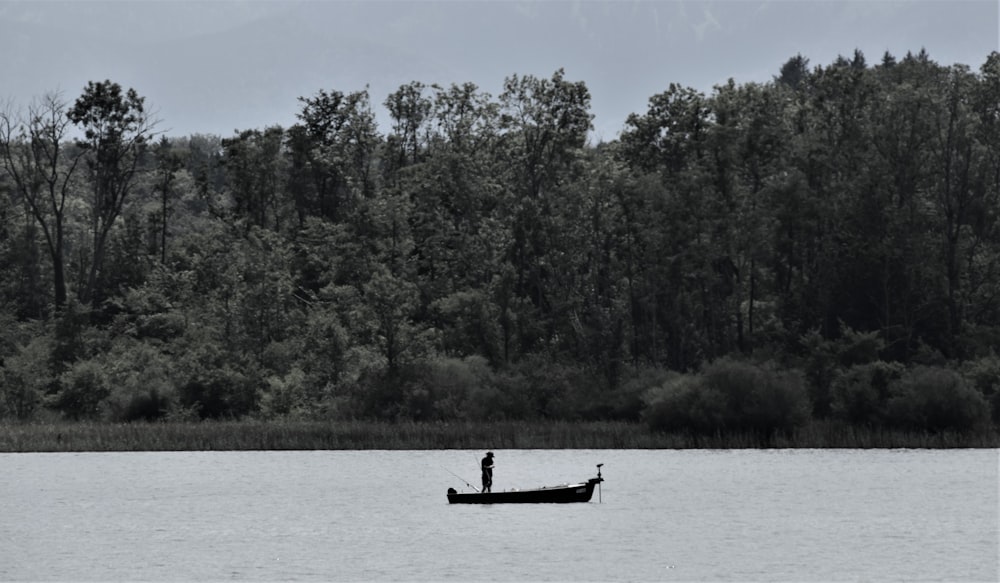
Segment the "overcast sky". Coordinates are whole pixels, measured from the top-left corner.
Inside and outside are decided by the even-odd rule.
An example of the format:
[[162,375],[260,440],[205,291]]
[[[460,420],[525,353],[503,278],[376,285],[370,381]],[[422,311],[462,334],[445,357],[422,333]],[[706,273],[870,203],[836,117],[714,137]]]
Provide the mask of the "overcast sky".
[[630,112],[645,113],[649,98],[675,82],[707,93],[731,77],[738,82],[769,81],[789,58],[801,53],[813,65],[829,65],[840,53],[849,57],[857,47],[874,64],[888,51],[898,57],[924,48],[940,64],[964,63],[976,71],[1000,42],[1000,0],[720,0],[491,2],[487,1],[180,1],[0,1],[0,99],[26,105],[34,97],[55,90],[74,101],[89,80],[109,79],[137,90],[158,113],[160,128],[173,137],[205,132],[226,137],[239,130],[294,124],[300,96],[311,96],[321,89],[349,92],[367,88],[386,132],[383,102],[388,94],[409,81],[446,85],[471,81],[496,97],[505,78],[513,74],[549,77],[561,66],[568,80],[585,82],[591,93],[596,139],[615,139]]

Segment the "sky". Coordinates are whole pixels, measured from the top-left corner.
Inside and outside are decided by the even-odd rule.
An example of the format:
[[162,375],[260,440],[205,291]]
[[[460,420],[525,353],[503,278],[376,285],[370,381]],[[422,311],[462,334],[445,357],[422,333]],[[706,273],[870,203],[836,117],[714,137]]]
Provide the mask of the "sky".
[[568,81],[583,81],[590,91],[595,141],[617,139],[630,113],[645,114],[649,99],[676,83],[707,93],[732,77],[737,83],[770,82],[787,60],[801,53],[814,67],[861,49],[870,64],[879,62],[886,51],[898,58],[925,48],[933,60],[944,65],[961,63],[977,71],[991,51],[1000,50],[1000,0],[822,0],[472,1],[224,0],[0,1],[0,103],[20,107],[47,93],[59,92],[72,103],[89,81],[109,79],[139,92],[160,120],[157,129],[170,137],[212,133],[226,138],[241,130],[293,125],[302,106],[297,98],[313,96],[321,90],[351,92],[367,88],[382,132],[389,131],[384,99],[402,85],[415,81],[446,86],[471,82],[495,97],[501,93],[504,79],[513,75],[548,78],[561,67]]

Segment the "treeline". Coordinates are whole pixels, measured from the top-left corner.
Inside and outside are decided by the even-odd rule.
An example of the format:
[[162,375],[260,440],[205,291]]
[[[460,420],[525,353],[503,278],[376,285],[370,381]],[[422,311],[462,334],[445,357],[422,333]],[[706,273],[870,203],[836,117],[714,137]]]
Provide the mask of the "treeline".
[[977,72],[964,65],[941,66],[923,52],[869,66],[861,53],[813,68],[801,54],[789,60],[771,82],[719,85],[709,95],[673,84],[628,119],[618,140],[590,145],[590,98],[586,85],[557,71],[549,78],[512,75],[496,97],[470,84],[443,87],[411,82],[383,100],[392,125],[381,133],[368,92],[321,91],[301,99],[297,124],[236,132],[231,136],[160,137],[143,97],[110,81],[90,84],[72,105],[53,93],[0,117],[0,416],[9,419],[195,420],[204,418],[438,420],[644,420],[656,429],[702,435],[789,432],[815,422],[910,431],[993,433],[1000,419],[1000,80],[1000,54],[992,53]]

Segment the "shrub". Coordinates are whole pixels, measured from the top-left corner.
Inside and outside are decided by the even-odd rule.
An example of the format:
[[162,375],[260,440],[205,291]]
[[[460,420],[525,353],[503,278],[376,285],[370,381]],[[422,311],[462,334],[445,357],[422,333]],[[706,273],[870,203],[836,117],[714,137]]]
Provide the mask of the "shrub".
[[989,407],[982,394],[968,384],[958,372],[938,367],[919,366],[907,372],[891,386],[892,397],[888,401],[888,419],[892,425],[906,430],[953,431],[964,432],[981,431],[989,425]]
[[174,383],[175,372],[171,356],[161,351],[159,341],[142,341],[127,336],[116,339],[110,351],[100,357],[98,361],[105,373],[111,393],[106,399],[107,411],[110,419],[117,421],[151,420],[163,418],[177,399]]
[[645,404],[644,399],[646,394],[651,388],[665,385],[669,380],[679,377],[680,373],[657,367],[642,367],[631,371],[621,383],[619,387],[608,395],[607,409],[608,413],[606,417],[617,420],[638,421],[641,417]]
[[0,368],[0,419],[10,417],[22,420],[29,419],[34,413],[40,401],[40,392],[36,387],[32,377],[27,378],[7,368]]
[[50,367],[51,344],[44,335],[31,339],[26,346],[19,348],[16,354],[6,357],[0,370],[0,417],[12,417],[23,420],[31,418],[35,413],[48,386],[54,384]]
[[480,356],[471,356],[463,358],[441,357],[427,361],[425,368],[425,384],[433,394],[433,405],[436,419],[454,419],[479,418],[476,412],[486,410],[477,400],[483,393],[482,388],[490,382],[492,371],[486,359]]
[[582,367],[555,361],[542,355],[532,355],[503,370],[496,373],[489,378],[485,389],[479,396],[485,399],[478,404],[478,414],[487,419],[530,420],[537,419],[579,419],[584,417],[596,406],[597,396],[601,394],[602,377],[588,374]]
[[532,409],[529,418],[538,418],[570,420],[578,420],[595,404],[596,396],[600,394],[604,379],[601,375],[588,374],[582,366],[551,361],[543,358],[532,358],[524,362],[520,368],[527,382],[527,394],[522,396],[527,397]]
[[[399,367],[393,374],[383,367],[369,366],[362,370],[355,382],[345,383],[344,387],[349,394],[346,410],[340,410],[340,415],[372,420],[389,420],[394,421],[411,418],[415,410],[426,409],[425,404],[419,402],[423,396],[419,373],[413,365]],[[417,417],[422,414],[417,410]]]
[[676,376],[665,381],[661,386],[649,390],[643,397],[646,406],[642,413],[642,419],[651,429],[662,431],[700,433],[712,433],[725,425],[724,411],[721,405],[722,398],[707,388],[702,377],[688,374]]
[[173,312],[166,312],[137,317],[135,326],[136,336],[139,339],[154,339],[166,342],[178,337],[184,332],[185,326],[185,321],[183,315]]
[[994,353],[989,354],[991,355],[966,363],[963,369],[963,374],[971,386],[978,390],[990,404],[991,416],[994,423],[1000,423],[1000,358]]
[[474,395],[470,407],[471,418],[479,420],[519,420],[535,418],[536,412],[527,389],[528,381],[521,370],[511,368],[504,370],[496,371]]
[[755,398],[751,400],[745,411],[749,426],[753,430],[764,432],[780,431],[786,433],[807,423],[810,417],[810,403],[804,377],[800,371],[793,370],[780,372],[766,369],[761,371],[759,382],[755,387]]
[[818,418],[825,418],[833,414],[833,401],[832,386],[844,368],[870,364],[878,360],[878,355],[884,348],[884,343],[879,337],[877,331],[869,332],[857,332],[842,322],[839,328],[841,333],[839,339],[827,340],[818,330],[809,331],[800,338],[800,343],[807,356],[804,363],[804,367],[809,389],[809,395],[812,402],[812,414]]
[[797,371],[779,372],[767,367],[725,359],[713,363],[704,372],[709,387],[719,392],[724,398],[728,426],[738,430],[759,433],[770,433],[774,431],[787,431],[804,424],[809,417],[809,403],[803,376]]
[[885,348],[885,342],[881,339],[878,331],[859,332],[841,323],[842,335],[837,343],[838,349],[838,358],[842,366],[850,366],[868,364],[878,361],[880,352]]
[[243,373],[226,368],[207,371],[183,384],[178,391],[179,403],[182,407],[197,410],[201,418],[241,418],[257,409],[257,392],[251,379]]
[[901,364],[878,361],[871,363],[853,366],[835,380],[831,386],[831,412],[834,417],[856,425],[878,425],[884,423],[890,384],[902,375],[904,368]]
[[154,388],[142,393],[134,394],[126,406],[121,415],[121,419],[126,422],[137,421],[153,421],[163,419],[168,413],[170,409],[170,399],[162,395]]
[[105,372],[100,364],[92,360],[88,360],[74,363],[72,367],[60,376],[57,391],[50,401],[52,407],[61,412],[65,417],[74,420],[99,418],[102,403],[111,393]]
[[647,408],[642,418],[654,429],[665,431],[688,431],[701,434],[739,432],[763,435],[789,431],[804,424],[809,419],[809,404],[803,376],[798,371],[778,372],[768,367],[722,358],[710,364],[701,375],[685,375],[671,379],[646,395]]
[[305,375],[300,368],[295,367],[285,376],[270,376],[266,382],[266,389],[261,397],[260,404],[261,413],[266,417],[303,416],[312,404],[308,402],[305,385]]

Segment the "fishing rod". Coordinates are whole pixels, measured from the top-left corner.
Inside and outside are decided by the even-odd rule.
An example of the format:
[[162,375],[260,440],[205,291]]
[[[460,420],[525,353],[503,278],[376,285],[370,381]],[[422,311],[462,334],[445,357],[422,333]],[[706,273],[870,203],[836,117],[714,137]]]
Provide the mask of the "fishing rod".
[[468,486],[474,490],[477,492],[477,493],[481,491],[463,478],[452,472],[446,468],[441,468],[443,469],[455,477],[462,481]]

